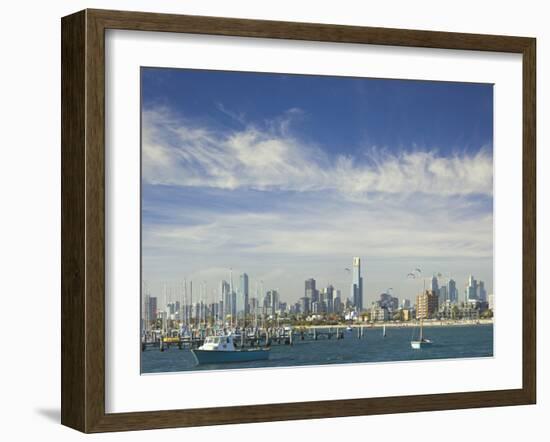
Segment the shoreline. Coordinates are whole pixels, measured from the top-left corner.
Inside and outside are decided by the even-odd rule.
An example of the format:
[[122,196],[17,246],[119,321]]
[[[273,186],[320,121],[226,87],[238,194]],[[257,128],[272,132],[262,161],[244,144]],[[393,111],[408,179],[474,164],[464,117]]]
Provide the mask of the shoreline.
[[[293,328],[310,328],[325,329],[346,327],[350,327],[354,329],[362,327],[366,329],[373,328],[382,328],[385,326],[388,328],[400,328],[419,327],[421,321],[413,320],[415,321],[401,322],[384,322],[352,324],[322,325],[309,325],[293,326]],[[493,319],[481,319],[477,320],[427,320],[423,321],[423,327],[458,327],[465,326],[488,325],[493,325],[494,323]]]

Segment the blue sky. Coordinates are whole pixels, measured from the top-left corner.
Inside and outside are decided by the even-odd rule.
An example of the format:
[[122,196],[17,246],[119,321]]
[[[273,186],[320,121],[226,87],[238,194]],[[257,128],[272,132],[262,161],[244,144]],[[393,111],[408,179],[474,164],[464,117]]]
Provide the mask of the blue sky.
[[206,282],[208,300],[215,300],[220,278],[227,279],[230,266],[235,274],[246,270],[253,283],[262,281],[265,288],[278,288],[283,299],[293,301],[303,294],[304,279],[315,277],[321,285],[332,283],[347,297],[350,277],[343,270],[350,265],[352,256],[362,256],[365,276],[365,295],[368,302],[390,286],[399,298],[413,298],[421,282],[406,280],[406,274],[415,266],[423,268],[426,278],[435,273],[454,276],[461,288],[470,272],[484,281],[492,291],[492,172],[493,85],[171,69],[142,68],[142,179],[143,277],[151,291],[158,292],[165,282],[172,285],[184,278]]

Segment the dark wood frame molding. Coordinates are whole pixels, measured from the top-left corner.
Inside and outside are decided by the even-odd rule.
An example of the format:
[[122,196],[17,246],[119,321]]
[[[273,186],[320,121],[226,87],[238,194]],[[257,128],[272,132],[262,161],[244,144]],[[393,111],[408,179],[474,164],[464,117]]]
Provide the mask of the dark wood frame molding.
[[[536,57],[536,40],[532,38],[287,22],[99,10],[84,10],[62,19],[62,292],[62,402],[61,423],[84,432],[97,432],[333,417],[528,404],[536,402]],[[105,139],[105,29],[118,29],[318,41],[519,53],[523,58],[523,384],[520,389],[294,403],[110,414],[105,413],[105,225],[105,173],[104,169]]]

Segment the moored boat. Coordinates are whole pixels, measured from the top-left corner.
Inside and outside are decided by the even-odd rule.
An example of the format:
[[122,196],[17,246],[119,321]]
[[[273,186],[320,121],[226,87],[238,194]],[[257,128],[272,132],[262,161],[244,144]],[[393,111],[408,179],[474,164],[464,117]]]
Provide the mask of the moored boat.
[[411,347],[414,349],[420,349],[431,346],[434,343],[430,339],[424,338],[423,333],[423,324],[421,319],[420,324],[420,332],[419,339],[417,340],[411,340]]
[[232,335],[226,335],[224,336],[215,336],[207,337],[203,345],[197,349],[191,350],[198,364],[212,364],[238,362],[247,362],[269,359],[270,347],[241,348],[237,349],[234,344]]

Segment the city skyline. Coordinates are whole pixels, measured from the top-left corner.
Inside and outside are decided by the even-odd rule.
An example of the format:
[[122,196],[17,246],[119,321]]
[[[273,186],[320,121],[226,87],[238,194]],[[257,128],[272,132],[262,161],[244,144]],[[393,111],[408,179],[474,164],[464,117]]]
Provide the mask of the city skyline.
[[142,72],[142,273],[152,293],[160,294],[164,283],[192,280],[207,285],[207,295],[213,302],[221,280],[227,279],[231,267],[235,275],[248,273],[250,297],[257,282],[263,281],[265,289],[277,289],[282,300],[294,302],[303,295],[304,280],[314,277],[321,288],[331,284],[346,298],[350,296],[352,257],[362,258],[363,302],[365,308],[390,286],[398,297],[413,300],[419,289],[418,281],[411,281],[405,275],[418,266],[429,279],[433,274],[452,275],[460,294],[470,273],[485,281],[485,289],[492,294],[493,249],[492,210],[492,85],[394,80],[144,68]]
[[[168,281],[160,282],[159,288],[155,290],[147,281],[143,281],[143,295],[153,296],[159,304],[159,310],[163,309],[168,303],[180,302],[185,299],[190,304],[195,304],[201,302],[208,304],[221,302],[235,310],[226,312],[235,316],[236,311],[243,311],[253,298],[261,305],[269,292],[276,291],[278,301],[283,302],[289,306],[300,302],[301,298],[306,297],[312,302],[319,301],[319,293],[327,289],[334,290],[334,297],[339,297],[343,303],[349,302],[359,311],[370,309],[371,305],[377,301],[381,295],[390,295],[398,299],[400,304],[403,301],[410,301],[414,306],[414,298],[428,290],[435,291],[442,300],[448,299],[454,303],[461,303],[471,299],[487,301],[489,295],[494,295],[493,291],[488,290],[483,280],[470,273],[466,279],[462,280],[450,274],[445,275],[440,273],[429,276],[421,274],[417,266],[414,278],[409,279],[410,285],[414,287],[411,292],[401,293],[392,287],[387,287],[367,297],[362,293],[360,299],[357,287],[357,279],[350,269],[346,269],[351,276],[351,290],[346,290],[345,285],[341,286],[331,283],[321,284],[319,279],[312,277],[300,282],[302,289],[291,296],[286,296],[275,286],[267,285],[265,281],[252,279],[247,272],[235,274],[239,281],[238,285],[233,284],[233,269],[229,269],[227,277],[222,277],[214,287],[210,287],[206,281],[196,281],[185,279],[178,281]],[[358,261],[360,267],[361,257],[353,257],[353,265]],[[363,289],[363,278],[361,277],[361,289]],[[363,274],[360,268],[358,275]]]

